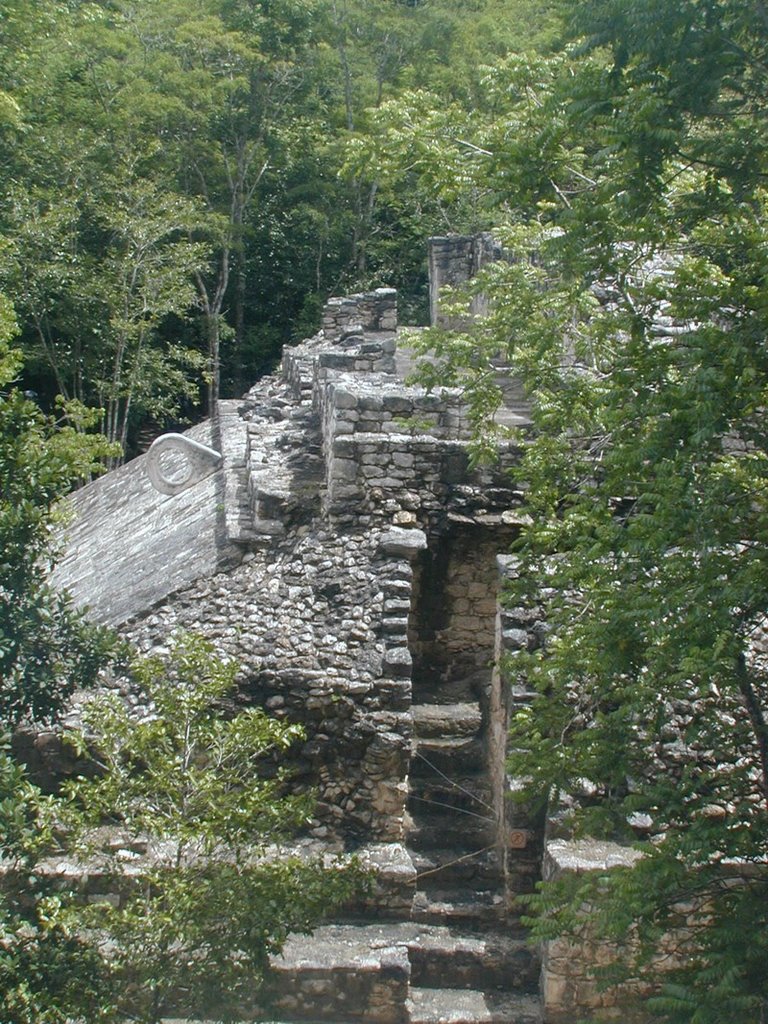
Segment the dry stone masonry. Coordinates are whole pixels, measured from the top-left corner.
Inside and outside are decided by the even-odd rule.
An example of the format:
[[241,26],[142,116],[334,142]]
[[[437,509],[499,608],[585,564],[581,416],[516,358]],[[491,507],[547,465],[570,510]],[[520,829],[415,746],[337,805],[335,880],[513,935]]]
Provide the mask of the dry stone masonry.
[[[504,258],[504,252],[499,242],[489,232],[475,235],[449,235],[430,239],[429,257],[430,313],[432,323],[442,326],[461,329],[463,318],[451,318],[441,311],[440,289],[460,286],[475,276],[485,264]],[[470,312],[474,315],[483,315],[487,310],[487,301],[481,296],[475,296],[472,301]]]
[[[514,444],[504,447],[494,470],[470,468],[468,426],[459,391],[428,392],[407,380],[414,359],[398,340],[396,292],[382,289],[328,301],[319,334],[285,351],[280,372],[260,381],[241,401],[219,401],[214,419],[188,432],[188,438],[222,455],[197,473],[167,464],[161,473],[177,472],[180,485],[157,491],[147,474],[146,455],[75,494],[67,550],[55,578],[94,619],[117,627],[144,652],[160,652],[176,632],[194,630],[239,664],[238,699],[305,726],[306,738],[291,758],[297,786],[317,794],[317,814],[303,843],[359,852],[378,874],[370,901],[309,938],[293,938],[273,968],[277,1005],[283,1021],[364,1021],[373,1024],[535,1024],[567,1018],[562,977],[545,979],[545,992],[557,997],[553,1013],[539,1000],[539,955],[526,943],[514,894],[530,891],[540,871],[544,823],[507,796],[515,786],[504,770],[509,714],[526,696],[524,685],[500,667],[509,653],[538,644],[543,629],[534,609],[504,609],[497,598],[515,563],[505,555],[520,525],[521,495],[511,487],[506,469],[519,456]],[[465,280],[495,249],[490,240],[438,239],[431,254],[437,282]],[[526,424],[525,403],[509,388],[509,421]],[[550,972],[562,970],[561,958],[549,957]]]

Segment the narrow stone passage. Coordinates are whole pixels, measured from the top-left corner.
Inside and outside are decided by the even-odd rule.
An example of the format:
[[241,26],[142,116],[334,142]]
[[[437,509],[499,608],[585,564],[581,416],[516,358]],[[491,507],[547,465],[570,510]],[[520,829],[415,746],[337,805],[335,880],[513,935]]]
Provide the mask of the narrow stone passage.
[[407,842],[417,873],[412,918],[440,930],[432,939],[424,942],[413,959],[408,1011],[410,1024],[481,1024],[485,1022],[532,1024],[541,1020],[536,990],[540,963],[520,927],[510,923],[501,855],[498,847],[493,799],[487,769],[481,696],[486,688],[487,669],[442,685],[414,687],[414,734],[408,805],[409,823]]

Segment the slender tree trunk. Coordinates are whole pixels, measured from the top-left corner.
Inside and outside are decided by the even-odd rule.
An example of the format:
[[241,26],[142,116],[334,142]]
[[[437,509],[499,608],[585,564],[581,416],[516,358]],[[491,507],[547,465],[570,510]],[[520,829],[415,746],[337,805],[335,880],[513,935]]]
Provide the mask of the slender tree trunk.
[[234,244],[234,251],[233,255],[235,284],[234,291],[234,333],[232,359],[232,371],[235,394],[239,395],[242,389],[244,369],[245,331],[245,306],[247,279],[245,265],[245,242],[244,238],[245,200],[244,188],[246,171],[244,155],[241,151],[238,155],[237,177],[234,183],[234,190],[232,206],[232,221]]
[[218,411],[218,404],[220,396],[220,323],[218,314],[214,313],[207,317],[207,327],[210,373],[208,392],[208,413],[211,418],[216,418]]
[[737,664],[737,679],[740,693],[755,736],[759,766],[761,775],[760,783],[766,805],[768,807],[768,724],[758,695],[753,684],[746,662],[745,656],[742,652],[738,657]]
[[70,396],[69,391],[61,373],[55,353],[55,346],[53,340],[51,339],[43,321],[40,317],[34,315],[34,320],[35,330],[49,364],[54,374],[58,391],[67,400]]
[[226,243],[222,248],[219,263],[219,269],[214,290],[212,295],[201,274],[196,273],[196,283],[204,316],[208,348],[209,370],[208,399],[208,415],[214,419],[218,414],[218,403],[220,395],[220,319],[229,279],[231,256],[231,243]]

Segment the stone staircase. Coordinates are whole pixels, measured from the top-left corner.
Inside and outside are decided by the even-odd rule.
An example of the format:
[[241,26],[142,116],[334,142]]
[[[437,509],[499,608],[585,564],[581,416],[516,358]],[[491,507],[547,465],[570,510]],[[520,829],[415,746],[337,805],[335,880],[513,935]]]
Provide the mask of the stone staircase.
[[413,902],[409,913],[398,913],[391,921],[368,913],[366,919],[326,925],[308,937],[292,936],[273,968],[275,1021],[380,1024],[542,1024],[542,1014],[538,992],[540,962],[506,897],[503,862],[495,841],[496,825],[490,799],[481,701],[486,697],[481,673],[457,681],[414,685],[414,733],[409,788],[406,845],[415,870]]
[[274,1006],[282,1021],[362,1022],[398,1024],[540,1024],[541,1018],[535,987],[538,967],[522,935],[513,931],[469,931],[454,926],[403,922],[331,925],[319,929],[309,938],[292,937],[281,960],[274,967]]
[[539,962],[523,931],[508,909],[501,859],[496,840],[496,824],[487,771],[482,707],[485,683],[483,672],[450,682],[414,681],[414,734],[408,807],[411,822],[407,841],[417,873],[412,918],[437,930],[435,937],[424,937],[422,949],[414,958],[408,1007],[410,1024],[478,1024],[491,1021],[506,1024],[532,1024],[541,1020],[537,989]]

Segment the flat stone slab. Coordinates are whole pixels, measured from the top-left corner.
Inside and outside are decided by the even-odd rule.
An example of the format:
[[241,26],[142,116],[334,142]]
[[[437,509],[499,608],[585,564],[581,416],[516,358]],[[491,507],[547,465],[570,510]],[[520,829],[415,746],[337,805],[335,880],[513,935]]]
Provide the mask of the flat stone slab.
[[374,923],[325,924],[308,936],[292,935],[286,943],[282,955],[274,960],[274,967],[322,966],[331,962],[335,965],[362,964],[368,966],[380,963],[382,952],[391,949],[414,949],[434,953],[462,953],[482,957],[501,951],[516,952],[524,942],[519,932],[459,933],[455,927],[411,921]]
[[393,527],[382,535],[380,543],[383,551],[390,555],[411,559],[415,558],[419,553],[427,549],[427,537],[423,531],[415,528],[407,529],[399,527]]
[[419,737],[464,737],[473,735],[479,730],[482,720],[479,704],[475,702],[459,702],[447,704],[413,704],[414,733]]
[[328,925],[318,928],[310,936],[292,935],[285,944],[282,955],[273,959],[272,966],[278,972],[305,970],[352,969],[374,970],[398,951],[405,952],[408,944],[419,932],[418,925],[410,922],[394,923],[366,924]]
[[500,893],[492,891],[480,891],[468,892],[465,899],[457,899],[455,890],[443,892],[439,891],[416,891],[411,914],[415,922],[430,923],[447,922],[451,927],[472,926],[482,926],[487,927],[493,923],[502,924],[508,916],[506,902]]
[[211,577],[223,568],[239,562],[243,551],[233,539],[233,526],[239,515],[245,454],[246,428],[238,413],[238,402],[220,402],[220,418],[215,424],[208,420],[186,432],[186,437],[222,452],[222,466],[178,495],[162,494],[154,488],[146,471],[146,454],[83,487],[68,498],[73,514],[63,533],[64,556],[51,575],[54,587],[69,590],[77,606],[90,608],[90,617],[103,624],[117,626],[202,577]]
[[412,740],[412,746],[414,757],[411,763],[411,777],[432,773],[435,769],[451,775],[457,772],[480,771],[485,768],[487,758],[482,740],[475,735],[461,736],[452,736],[426,737],[419,735]]
[[542,875],[548,879],[556,878],[565,873],[580,873],[598,870],[603,871],[616,867],[631,867],[643,856],[638,850],[611,842],[592,839],[574,840],[557,839],[546,843]]
[[408,1004],[410,1024],[542,1024],[542,1012],[539,999],[534,996],[518,996],[469,990],[417,988],[412,988]]
[[497,929],[462,933],[456,928],[434,926],[431,934],[422,935],[416,942],[409,945],[412,986],[432,988],[447,987],[464,990],[489,990],[529,994],[537,991],[541,963],[537,953],[521,931]]

